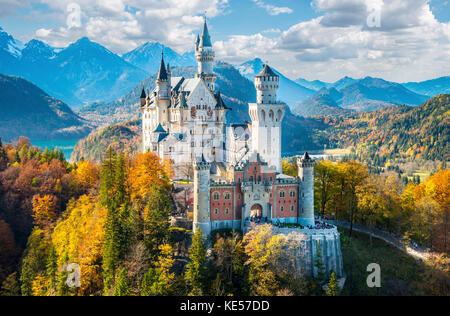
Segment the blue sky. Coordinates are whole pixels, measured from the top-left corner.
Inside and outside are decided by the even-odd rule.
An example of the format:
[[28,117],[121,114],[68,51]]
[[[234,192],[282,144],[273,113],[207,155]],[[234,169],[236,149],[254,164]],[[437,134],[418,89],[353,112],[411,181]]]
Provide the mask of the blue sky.
[[[33,38],[42,40],[53,46],[64,47],[84,36],[103,45],[118,54],[122,54],[148,41],[158,41],[181,52],[193,50],[192,42],[202,23],[202,15],[206,12],[216,52],[217,58],[236,64],[257,57],[265,59],[292,78],[300,77],[333,81],[345,75],[356,77],[377,76],[396,81],[423,80],[448,74],[450,43],[450,9],[449,0],[240,0],[18,0],[0,0],[0,26],[15,37],[25,42]],[[70,25],[68,7],[75,2],[80,8],[80,25]],[[369,26],[369,16],[379,17],[379,24]]]

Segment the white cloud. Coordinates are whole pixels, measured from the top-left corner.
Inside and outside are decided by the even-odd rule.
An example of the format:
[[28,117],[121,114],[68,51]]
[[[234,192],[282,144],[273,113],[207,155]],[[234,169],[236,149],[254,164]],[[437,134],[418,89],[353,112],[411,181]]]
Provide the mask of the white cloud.
[[0,17],[4,17],[9,15],[15,11],[16,10],[20,8],[28,7],[29,4],[28,1],[22,0],[1,0],[0,3]]
[[266,4],[264,1],[260,0],[252,0],[257,6],[266,10],[269,15],[273,15],[274,16],[282,14],[289,14],[293,13],[293,10],[291,8],[287,7],[279,7],[271,5]]
[[[199,30],[203,21],[202,15],[206,12],[208,17],[214,17],[224,12],[228,5],[228,0],[213,0],[207,1],[197,0],[77,0],[82,12],[82,24],[80,28],[71,28],[64,26],[45,31],[41,30],[36,32],[36,36],[54,46],[65,46],[81,37],[86,36],[95,41],[118,53],[124,53],[147,41],[158,41],[180,51],[192,50],[195,37],[194,32]],[[52,11],[60,12],[64,20],[60,21],[65,24],[67,6],[74,0],[40,0],[48,5]]]
[[[332,81],[346,75],[356,77],[377,76],[396,81],[422,80],[440,76],[449,75],[448,71],[450,62],[450,23],[440,23],[433,15],[428,0],[384,0],[381,10],[381,27],[367,27],[367,4],[369,0],[313,0],[313,5],[318,11],[324,13],[320,17],[294,25],[274,39],[258,34],[258,45],[255,45],[255,36],[232,36],[229,41],[222,42],[217,48],[225,50],[224,57],[243,63],[249,55],[260,57],[269,60],[276,68],[294,78],[302,77]],[[243,57],[240,52],[245,52]]]

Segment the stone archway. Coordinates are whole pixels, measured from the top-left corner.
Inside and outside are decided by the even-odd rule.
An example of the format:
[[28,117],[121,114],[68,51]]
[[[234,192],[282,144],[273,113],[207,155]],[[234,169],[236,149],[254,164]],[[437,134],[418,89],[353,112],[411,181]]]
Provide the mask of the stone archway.
[[263,215],[263,208],[260,204],[257,204],[253,205],[250,212],[250,216],[253,217],[260,217],[260,219]]

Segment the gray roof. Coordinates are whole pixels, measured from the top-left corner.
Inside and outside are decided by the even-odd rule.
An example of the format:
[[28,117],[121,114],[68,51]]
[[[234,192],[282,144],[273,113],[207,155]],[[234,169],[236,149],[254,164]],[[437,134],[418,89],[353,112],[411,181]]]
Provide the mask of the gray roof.
[[266,64],[264,64],[262,71],[254,77],[266,77],[270,76],[271,77],[280,77]]
[[204,25],[200,42],[200,47],[212,47],[211,39],[209,33],[206,21],[205,19]]
[[160,80],[168,80],[168,77],[164,60],[164,56],[162,53],[161,63],[158,74],[157,79]]
[[230,109],[228,108],[227,108],[221,96],[221,93],[219,92],[218,91],[216,95],[215,95],[217,103],[216,108],[219,109]]
[[312,160],[308,153],[309,152],[305,152],[304,156],[303,156],[302,160],[309,161],[311,161]]
[[154,132],[155,133],[167,133],[164,129],[160,123]]

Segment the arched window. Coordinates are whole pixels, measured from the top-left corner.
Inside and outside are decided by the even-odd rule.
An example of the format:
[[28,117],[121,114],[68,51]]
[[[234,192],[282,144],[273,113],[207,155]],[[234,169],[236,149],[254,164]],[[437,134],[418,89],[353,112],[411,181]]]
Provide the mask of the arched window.
[[284,191],[280,191],[280,198],[285,198],[285,192]]
[[283,213],[284,211],[284,206],[280,206],[280,212]]
[[220,193],[216,192],[214,192],[213,197],[213,199],[217,201],[218,200],[220,199]]
[[230,212],[228,208],[225,209],[225,214],[228,215],[229,215]]
[[230,200],[231,198],[231,194],[228,192],[226,192],[225,195],[225,200]]
[[296,196],[296,192],[294,191],[290,191],[290,197],[293,198]]
[[293,205],[291,205],[291,212],[294,212],[295,210],[295,206]]
[[219,210],[217,208],[214,210],[214,214],[217,215],[219,214]]

